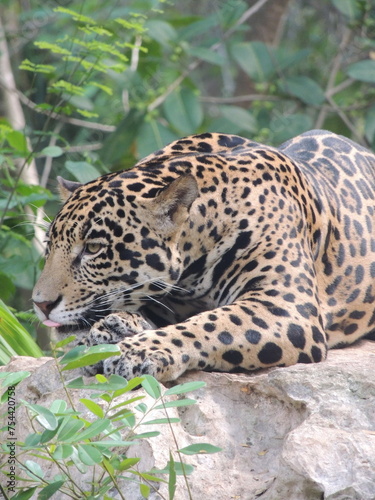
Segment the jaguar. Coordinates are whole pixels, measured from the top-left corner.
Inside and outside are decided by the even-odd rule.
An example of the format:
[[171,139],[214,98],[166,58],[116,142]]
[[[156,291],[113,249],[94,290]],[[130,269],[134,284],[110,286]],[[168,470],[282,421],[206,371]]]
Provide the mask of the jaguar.
[[188,370],[241,371],[323,361],[329,348],[346,346],[375,331],[375,248],[374,229],[375,155],[346,137],[319,130],[304,133],[275,148],[239,136],[214,133],[195,135],[175,141],[143,159],[131,169],[104,175],[84,185],[58,177],[61,196],[65,203],[48,229],[45,265],[33,292],[35,310],[40,320],[57,331],[59,336],[76,334],[78,343],[90,346],[104,343],[117,344],[122,353],[88,368],[87,373],[118,374],[128,379],[138,375],[151,374],[162,382],[174,380]]

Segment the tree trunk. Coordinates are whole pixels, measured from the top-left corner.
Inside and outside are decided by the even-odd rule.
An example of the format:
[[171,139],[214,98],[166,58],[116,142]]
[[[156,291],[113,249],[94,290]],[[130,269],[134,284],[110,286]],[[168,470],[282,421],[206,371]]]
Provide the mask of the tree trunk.
[[[0,90],[2,98],[1,106],[6,117],[13,129],[22,131],[26,128],[26,123],[23,111],[18,95],[15,81],[10,61],[8,46],[2,20],[1,12],[0,14]],[[22,169],[21,178],[26,184],[39,185],[39,179],[34,159],[29,164],[24,166],[24,160],[18,161],[18,168]],[[34,235],[33,244],[39,254],[44,251],[43,239],[44,241],[44,232],[40,226],[43,219],[42,210],[37,210],[34,228]],[[25,206],[25,212],[31,216],[32,210]],[[31,150],[31,142],[27,140],[29,150]]]

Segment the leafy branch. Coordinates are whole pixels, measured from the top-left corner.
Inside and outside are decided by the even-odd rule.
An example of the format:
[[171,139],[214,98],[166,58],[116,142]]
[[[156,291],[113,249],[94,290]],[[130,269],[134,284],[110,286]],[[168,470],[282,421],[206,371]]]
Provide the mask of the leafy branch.
[[[167,498],[151,484],[169,482],[169,500],[174,498],[176,489],[175,478],[177,474],[183,475],[186,487],[190,492],[188,476],[194,471],[193,466],[183,463],[182,455],[190,455],[217,452],[221,449],[206,443],[197,443],[180,449],[173,427],[181,419],[167,415],[169,409],[186,407],[196,403],[193,399],[181,397],[187,393],[204,387],[204,382],[194,382],[177,385],[165,391],[153,377],[147,375],[127,381],[122,377],[113,375],[108,378],[98,374],[95,380],[86,382],[80,377],[66,384],[62,371],[98,362],[117,353],[119,347],[111,345],[101,345],[88,348],[79,345],[59,359],[55,359],[61,382],[67,398],[55,400],[49,408],[21,400],[20,405],[28,415],[31,431],[22,442],[17,443],[17,459],[20,470],[24,471],[21,487],[12,500],[19,500],[37,491],[42,498],[50,498],[57,490],[64,496],[78,500],[97,496],[104,499],[108,491],[113,489],[124,499],[122,481],[139,480],[140,493],[147,499],[152,488],[162,499]],[[142,431],[141,426],[160,426],[167,424],[172,435],[180,462],[174,462],[172,450],[168,464],[162,469],[143,472],[137,469],[140,458],[127,457],[128,448],[140,441],[151,439],[159,435],[160,431]],[[4,387],[12,386],[30,375],[27,371],[18,374],[2,372],[0,381]],[[80,403],[91,416],[88,420],[76,407],[71,393],[77,390],[84,391],[88,396],[79,399]],[[42,466],[45,462],[54,464],[61,473],[52,477],[44,472]],[[87,488],[77,482],[75,472],[91,477]],[[71,338],[56,344],[53,348],[54,354],[72,340]],[[131,393],[141,385],[149,397],[151,404],[146,401],[144,392]],[[156,410],[164,412],[165,418],[151,417]],[[3,440],[2,450],[7,450],[6,440]],[[168,482],[162,476],[166,474],[170,476]],[[6,464],[2,463],[0,467],[4,471]]]

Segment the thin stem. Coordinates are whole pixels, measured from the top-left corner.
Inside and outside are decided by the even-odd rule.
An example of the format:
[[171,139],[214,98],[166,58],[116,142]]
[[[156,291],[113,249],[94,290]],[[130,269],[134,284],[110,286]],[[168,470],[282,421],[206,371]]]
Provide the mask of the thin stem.
[[89,144],[85,144],[74,146],[70,146],[63,148],[62,148],[64,152],[69,153],[79,153],[89,151],[96,151],[101,149],[103,145],[102,143],[93,143]]
[[[325,94],[327,100],[331,105],[330,98],[333,96],[332,91],[334,87],[335,81],[343,60],[344,52],[350,41],[352,37],[352,32],[349,28],[345,28],[339,48],[337,53],[332,63],[326,87]],[[315,128],[319,129],[323,126],[327,113],[327,107],[323,105],[316,120],[315,124]]]
[[332,88],[327,90],[326,93],[327,96],[331,97],[336,94],[347,88],[352,85],[355,80],[351,78],[348,78],[336,86],[332,87]]
[[367,145],[366,142],[357,131],[356,128],[349,119],[343,111],[335,102],[331,97],[327,97],[327,99],[329,103],[335,111],[340,117],[341,119],[349,129],[353,135],[360,144]]
[[176,454],[177,452],[181,465],[182,471],[190,500],[194,500],[193,499],[189,483],[181,454],[179,450],[179,447],[176,436],[173,429],[172,423],[170,422],[170,418],[168,414],[167,409],[164,405],[165,405],[163,397],[163,395],[162,394],[160,398],[164,407],[164,411],[167,419],[168,419],[168,423],[176,449]]
[[[73,487],[72,491],[73,495],[65,492],[66,495],[76,500],[78,500],[83,497],[78,497],[74,490],[74,486],[80,493],[84,498],[84,492],[74,480],[69,473],[69,469],[67,467],[66,471],[59,462],[59,461],[54,459],[47,446],[46,445],[41,447],[45,452],[60,470],[61,472],[69,478],[69,480]],[[30,416],[28,411],[26,410],[31,426],[35,434],[37,431],[33,424],[33,420]],[[48,485],[49,483],[42,478],[36,477]],[[19,462],[23,467],[27,468],[26,464],[22,464]],[[36,475],[35,473],[32,474]]]
[[112,481],[116,488],[118,493],[120,496],[122,500],[126,500],[126,499],[122,494],[121,490],[115,478],[112,474],[110,470],[107,467],[104,461],[103,464],[102,462],[103,467],[111,478]]
[[[179,77],[170,84],[165,92],[157,98],[147,107],[147,111],[150,112],[154,110],[161,105],[174,90],[177,89],[184,79],[190,75],[190,73],[204,62],[201,60],[195,60],[183,71]],[[261,9],[269,0],[258,0],[253,6],[246,10],[246,11],[234,25],[223,34],[222,39],[211,46],[209,50],[215,51],[223,44],[225,40],[231,36],[238,27],[244,23]]]
[[227,104],[243,102],[252,101],[278,101],[283,100],[277,96],[258,94],[251,94],[247,95],[228,97],[219,97],[203,96],[199,98],[203,102],[223,104]]
[[[40,184],[42,187],[46,187],[52,167],[52,163],[53,159],[52,156],[47,156],[46,159],[41,177]],[[57,141],[57,137],[61,130],[63,126],[62,122],[58,122],[55,127],[54,132],[49,143],[49,147],[54,146],[55,146]]]
[[60,365],[58,361],[55,346],[51,344],[51,348],[54,359],[55,364],[58,371],[60,380],[62,384],[64,391],[67,396],[67,397],[72,409],[76,412],[77,411],[74,405],[74,403],[66,386],[65,380],[62,374],[62,369],[61,371]]

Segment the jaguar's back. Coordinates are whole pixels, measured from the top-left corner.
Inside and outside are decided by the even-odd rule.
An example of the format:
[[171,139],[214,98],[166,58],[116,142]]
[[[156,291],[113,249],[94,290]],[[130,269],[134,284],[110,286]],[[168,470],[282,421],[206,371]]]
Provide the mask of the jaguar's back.
[[[322,221],[312,236],[318,243],[315,253],[320,297],[325,320],[324,327],[330,338],[331,345],[349,341],[354,332],[361,333],[375,328],[375,313],[373,304],[375,299],[375,200],[375,158],[372,153],[347,138],[324,131],[311,131],[289,141],[279,148],[293,160],[314,190],[314,198],[317,216]],[[353,320],[363,320],[358,323]]]

